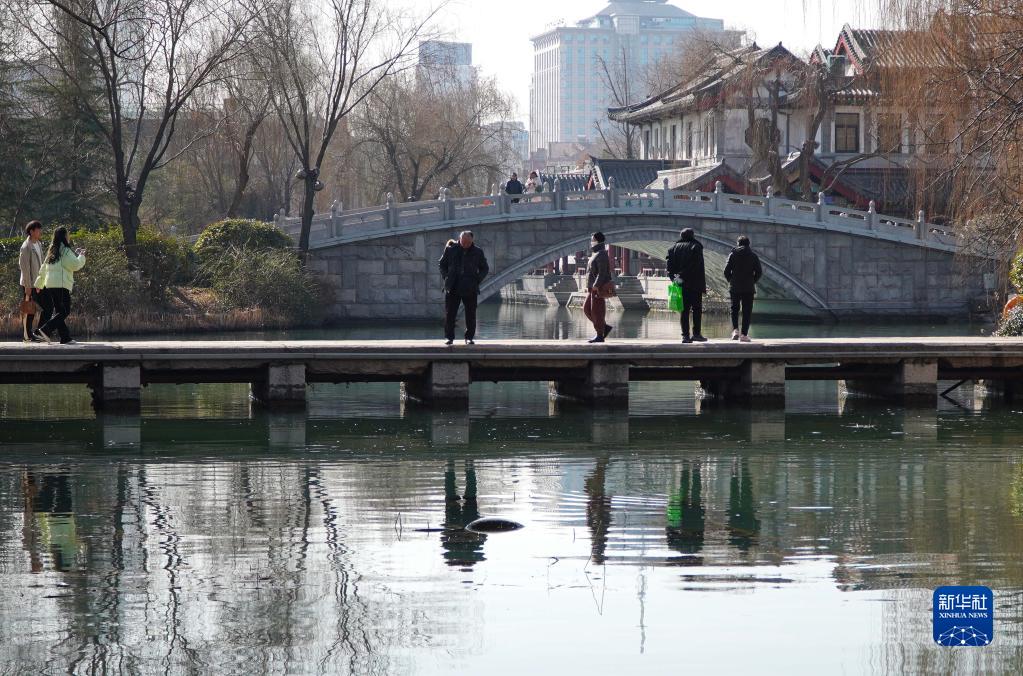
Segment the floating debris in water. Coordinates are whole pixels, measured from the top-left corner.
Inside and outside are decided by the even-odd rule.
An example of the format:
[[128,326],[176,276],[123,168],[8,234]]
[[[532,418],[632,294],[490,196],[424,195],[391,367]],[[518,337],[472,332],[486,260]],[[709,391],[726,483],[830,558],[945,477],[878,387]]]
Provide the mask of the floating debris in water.
[[471,522],[466,526],[466,530],[483,533],[513,531],[523,528],[522,524],[510,520],[497,517],[484,517]]

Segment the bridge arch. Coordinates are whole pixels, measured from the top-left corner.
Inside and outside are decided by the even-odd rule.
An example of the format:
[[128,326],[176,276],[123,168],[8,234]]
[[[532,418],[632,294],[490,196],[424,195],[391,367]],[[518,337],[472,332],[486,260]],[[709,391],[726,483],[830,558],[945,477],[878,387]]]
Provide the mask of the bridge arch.
[[[481,288],[480,301],[485,300],[499,293],[502,288],[551,261],[589,249],[590,233],[569,235],[564,241],[528,255],[515,264],[500,270],[485,282]],[[823,298],[777,262],[760,254],[766,280],[780,288],[783,292],[812,310],[830,314],[831,309]],[[652,225],[611,227],[602,230],[606,237],[608,244],[621,245],[645,241],[654,241],[673,243],[678,239],[679,227]],[[735,242],[718,236],[697,231],[697,238],[703,243],[705,250],[724,257],[732,250]],[[708,268],[708,275],[716,272]],[[655,256],[657,252],[644,251]]]

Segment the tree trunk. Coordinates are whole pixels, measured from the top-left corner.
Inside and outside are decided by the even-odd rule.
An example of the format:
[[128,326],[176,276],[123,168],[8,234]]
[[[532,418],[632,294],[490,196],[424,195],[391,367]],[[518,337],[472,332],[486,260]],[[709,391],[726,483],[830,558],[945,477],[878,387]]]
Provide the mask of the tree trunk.
[[245,191],[250,180],[249,168],[251,160],[253,140],[262,120],[257,123],[250,124],[246,131],[242,148],[239,153],[238,160],[238,173],[234,193],[226,214],[226,218],[235,218],[240,207]]
[[315,184],[317,180],[316,176],[312,175],[304,179],[304,195],[301,213],[301,226],[299,246],[300,253],[304,259],[308,251],[312,221],[314,216]]
[[126,253],[130,259],[133,258],[135,247],[137,243],[137,234],[139,226],[139,215],[138,217],[139,206],[136,200],[131,200],[122,195],[119,195],[120,208],[119,209],[119,218],[122,231],[122,236]]

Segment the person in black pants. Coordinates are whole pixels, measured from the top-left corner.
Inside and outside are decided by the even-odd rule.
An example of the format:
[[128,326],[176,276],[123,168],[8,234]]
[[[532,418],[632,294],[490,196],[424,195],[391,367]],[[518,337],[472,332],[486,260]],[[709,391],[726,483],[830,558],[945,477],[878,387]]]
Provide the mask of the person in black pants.
[[474,344],[476,329],[476,315],[480,285],[489,272],[489,266],[483,250],[474,244],[474,234],[470,231],[464,231],[460,234],[458,242],[450,239],[439,262],[439,269],[445,283],[445,336],[447,345],[453,345],[455,325],[459,306],[465,305],[465,344],[470,345]]
[[[737,245],[729,255],[724,271],[724,275],[730,286],[731,318],[733,327],[732,340],[750,342],[749,333],[756,285],[763,273],[759,257],[751,250],[749,237],[741,236],[737,240]],[[741,311],[741,329],[739,321]]]
[[[702,298],[707,289],[706,284],[703,245],[696,240],[693,229],[687,228],[681,231],[679,239],[669,251],[667,259],[667,272],[670,279],[681,283],[683,296],[683,309],[680,319],[683,343],[703,342],[707,340],[702,334]],[[690,334],[690,313],[692,317],[692,334]]]

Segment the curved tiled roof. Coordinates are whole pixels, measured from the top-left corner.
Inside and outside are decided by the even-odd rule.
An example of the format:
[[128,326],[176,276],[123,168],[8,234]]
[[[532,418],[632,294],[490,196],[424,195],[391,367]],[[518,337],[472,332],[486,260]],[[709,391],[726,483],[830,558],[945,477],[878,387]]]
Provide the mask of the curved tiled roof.
[[772,59],[791,59],[794,63],[800,60],[780,44],[771,48],[763,49],[753,44],[716,55],[699,70],[699,75],[685,82],[681,83],[636,104],[607,109],[610,119],[617,121],[637,122],[649,118],[655,118],[667,111],[684,109],[695,104],[700,97],[716,90],[743,72],[750,64]]

